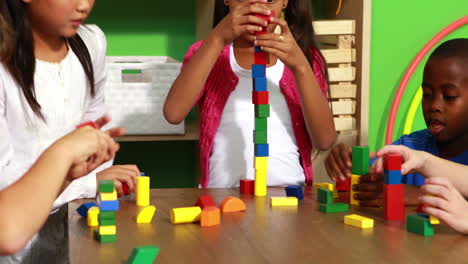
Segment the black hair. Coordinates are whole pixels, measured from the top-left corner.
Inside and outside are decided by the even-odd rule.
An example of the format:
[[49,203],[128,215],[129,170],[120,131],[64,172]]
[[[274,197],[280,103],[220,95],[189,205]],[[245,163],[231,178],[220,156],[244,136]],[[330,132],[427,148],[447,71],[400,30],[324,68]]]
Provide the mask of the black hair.
[[[30,19],[26,13],[26,4],[18,0],[4,0],[0,7],[0,15],[4,17],[9,24],[15,36],[13,49],[9,57],[5,59],[5,63],[9,72],[19,85],[30,107],[37,116],[44,120],[44,116],[41,112],[41,107],[36,98],[34,84],[34,77],[36,62],[34,51],[34,47],[32,31]],[[82,65],[90,85],[91,91],[91,95],[95,96],[94,71],[90,54],[84,42],[77,33],[74,37],[67,38],[69,45],[79,60]]]
[[455,39],[449,40],[443,43],[435,49],[431,55],[430,54],[429,60],[434,59],[439,59],[452,58],[454,57],[462,59],[467,62],[468,62],[468,38],[459,38]]

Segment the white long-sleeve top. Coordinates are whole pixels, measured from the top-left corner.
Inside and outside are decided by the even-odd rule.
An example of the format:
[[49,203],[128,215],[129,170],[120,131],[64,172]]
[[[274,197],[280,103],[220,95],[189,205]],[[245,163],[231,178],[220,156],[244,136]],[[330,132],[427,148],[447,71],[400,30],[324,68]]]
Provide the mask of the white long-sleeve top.
[[[105,60],[107,43],[103,32],[96,26],[83,26],[77,31],[85,43],[91,56],[94,72],[96,94],[92,98],[87,77],[79,60],[71,48],[64,59],[58,63],[53,63],[37,60],[34,78],[35,94],[37,100],[41,106],[41,111],[45,118],[46,123],[33,113],[23,94],[21,88],[7,70],[5,65],[0,65],[0,189],[3,189],[17,181],[32,165],[44,150],[56,140],[75,129],[77,125],[85,121],[97,119],[106,113],[104,101],[104,88],[106,77]],[[74,199],[96,197],[96,175],[94,172],[72,182],[54,203],[54,210]],[[99,167],[96,172],[110,166],[111,162]],[[20,254],[18,258],[24,257],[25,254]],[[33,197],[30,202],[34,202]],[[29,250],[25,249],[23,253]]]

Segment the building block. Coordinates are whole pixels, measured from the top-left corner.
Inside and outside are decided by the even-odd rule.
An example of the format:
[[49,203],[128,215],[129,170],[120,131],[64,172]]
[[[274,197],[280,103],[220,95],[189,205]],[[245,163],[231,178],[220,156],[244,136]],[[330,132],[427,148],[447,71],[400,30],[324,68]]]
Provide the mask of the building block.
[[421,186],[425,184],[425,180],[424,176],[417,174],[415,174],[413,178],[413,182],[412,184],[416,186]]
[[267,91],[267,79],[264,77],[258,77],[253,79],[253,85],[254,91]]
[[254,157],[254,168],[257,170],[267,170],[268,166],[268,157]]
[[94,230],[94,239],[100,242],[101,243],[111,243],[116,241],[116,235],[100,235],[98,230]]
[[146,176],[140,176],[136,177],[137,182],[136,187],[136,202],[137,206],[146,206],[150,205],[150,177]]
[[173,224],[188,223],[196,222],[200,220],[201,214],[201,208],[197,206],[193,207],[175,208],[174,207],[171,211],[171,221]]
[[202,227],[206,227],[215,226],[220,224],[220,209],[216,207],[207,207],[202,210],[201,215],[200,224]]
[[102,201],[101,202],[100,197],[98,197],[98,201],[99,207],[101,212],[106,211],[118,211],[119,209],[119,200],[107,201]]
[[314,184],[315,190],[318,190],[318,188],[323,188],[327,189],[331,191],[334,191],[334,185],[331,183],[324,182],[322,183],[316,183]]
[[319,205],[319,209],[321,212],[328,213],[332,213],[345,212],[349,211],[349,204],[343,203],[331,203],[329,204],[321,204]]
[[244,202],[240,199],[235,197],[230,196],[223,199],[220,205],[221,211],[221,212],[226,213],[233,212],[237,212],[246,211],[246,206]]
[[299,200],[303,200],[304,196],[303,193],[302,186],[298,185],[290,185],[286,187],[285,188],[286,196],[289,197],[295,197]]
[[87,213],[87,225],[90,227],[94,227],[99,226],[98,216],[100,211],[98,207],[96,206],[94,206],[90,208]]
[[97,205],[95,203],[91,202],[87,203],[82,204],[77,210],[76,210],[80,216],[85,217],[86,217],[89,209],[93,207],[96,207]]
[[101,201],[108,201],[117,200],[118,196],[117,198],[117,192],[114,187],[114,191],[111,193],[99,193]]
[[113,192],[115,188],[114,185],[114,181],[112,180],[100,180],[99,183],[99,192],[102,193],[102,192],[107,193],[111,193]]
[[339,191],[349,191],[350,189],[351,182],[351,178],[345,178],[347,179],[343,181],[339,179],[337,179],[336,184],[336,190]]
[[114,235],[118,232],[117,231],[115,224],[114,226],[99,226],[99,234],[102,235]]
[[268,65],[269,63],[269,54],[263,51],[259,52],[255,52],[254,55],[254,63],[257,64],[264,65]]
[[267,122],[268,124],[268,122],[266,117],[263,117],[259,118],[255,118],[255,130],[263,130],[267,131],[268,129]]
[[423,207],[428,205],[422,203],[420,204],[419,204],[416,210],[418,216],[421,216],[426,218],[429,219],[430,223],[433,225],[440,224],[440,220],[437,217],[431,216],[423,211]]
[[401,171],[402,160],[402,156],[400,155],[385,155],[383,159],[383,165],[385,170],[392,171]]
[[156,258],[158,254],[160,249],[154,246],[139,246],[141,247],[136,247],[133,249],[131,254],[129,258],[126,263],[127,264],[149,264],[153,263]]
[[268,104],[264,104],[262,105],[255,105],[255,117],[269,117],[270,115],[270,105]]
[[98,129],[97,124],[95,122],[91,121],[88,121],[84,122],[76,126],[77,129],[80,128],[87,126],[90,126],[95,129]]
[[369,149],[368,147],[358,146],[354,146],[352,149],[352,174],[359,175],[364,175],[368,173],[369,173]]
[[420,216],[414,215],[408,215],[406,218],[406,227],[407,231],[425,236],[433,236],[434,234],[434,229],[432,225],[430,223],[429,219]]
[[153,205],[148,205],[150,206],[143,207],[138,214],[136,218],[136,223],[149,223],[151,222],[156,211],[156,207]]
[[353,205],[360,205],[359,200],[356,200],[354,196],[355,194],[359,193],[358,191],[354,191],[353,189],[353,185],[359,184],[359,180],[361,176],[359,175],[355,175],[353,174],[351,178],[350,198],[350,204]]
[[254,149],[255,156],[260,157],[268,157],[269,155],[269,145],[267,144],[255,144]]
[[374,226],[374,220],[370,218],[369,218],[354,214],[350,215],[348,215],[344,216],[344,220],[345,224],[360,228],[362,229],[367,228],[373,228]]
[[[113,211],[109,211],[107,212],[102,212],[98,217],[99,221],[99,225],[104,226],[111,226],[116,225],[116,219],[115,212]],[[113,213],[111,214],[105,214],[107,213]]]
[[423,203],[420,203],[417,208],[416,211],[418,213],[426,213],[423,211],[423,207],[427,205]]
[[323,188],[319,188],[318,191],[317,195],[318,199],[319,202],[325,204],[329,204],[333,203],[333,192]]
[[262,52],[261,46],[255,46],[254,49],[255,52]]
[[267,192],[267,168],[265,168],[257,169],[256,167],[255,172],[254,192],[255,197],[256,196],[266,196]]
[[254,180],[242,179],[240,181],[240,193],[247,194],[254,194],[255,185],[255,181]]
[[267,91],[252,91],[252,103],[258,105],[262,105],[269,104],[269,92]]
[[194,206],[198,206],[199,207],[203,210],[206,207],[216,207],[216,204],[212,196],[210,195],[202,195],[204,196],[200,196]]
[[394,185],[398,184],[402,184],[402,176],[401,171],[397,170],[393,171],[384,170],[384,184]]
[[384,200],[384,220],[399,220],[401,221],[405,219],[404,191],[404,185],[401,184],[397,185],[391,185],[383,184]]
[[258,130],[254,130],[253,132],[254,136],[254,144],[268,144],[268,142],[267,131]]
[[429,218],[430,224],[435,225],[440,224],[440,221],[437,217],[433,216],[429,216]]
[[270,197],[270,201],[271,207],[282,206],[298,206],[298,201],[297,197]]
[[253,64],[252,67],[252,77],[253,79],[258,78],[266,78],[266,66],[264,65],[259,65]]

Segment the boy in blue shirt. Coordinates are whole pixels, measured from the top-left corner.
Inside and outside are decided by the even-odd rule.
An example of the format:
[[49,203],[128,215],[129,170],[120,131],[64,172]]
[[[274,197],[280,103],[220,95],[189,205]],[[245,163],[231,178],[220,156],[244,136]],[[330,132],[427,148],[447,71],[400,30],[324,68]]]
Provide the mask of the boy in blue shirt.
[[[392,145],[403,145],[415,150],[424,151],[444,159],[463,164],[468,166],[468,39],[454,39],[444,43],[434,50],[425,66],[422,85],[423,91],[422,107],[427,129],[404,135]],[[326,168],[329,175],[333,180],[343,180],[351,175],[351,147],[344,144],[339,144],[333,147],[326,161]],[[362,205],[377,206],[381,204],[380,200],[382,187],[381,174],[376,174],[371,171],[371,175],[362,176],[359,184],[353,188],[360,193],[356,197]],[[419,186],[424,184],[424,177],[417,173],[410,173],[405,178],[405,183]]]

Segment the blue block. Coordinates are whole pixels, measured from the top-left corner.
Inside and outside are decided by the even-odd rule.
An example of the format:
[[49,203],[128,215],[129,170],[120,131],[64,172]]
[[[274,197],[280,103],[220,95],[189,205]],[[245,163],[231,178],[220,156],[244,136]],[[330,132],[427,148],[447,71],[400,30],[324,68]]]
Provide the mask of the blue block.
[[267,79],[263,77],[253,78],[253,85],[254,91],[267,91]]
[[146,172],[140,172],[141,177],[142,176],[146,176],[145,173]]
[[99,201],[100,212],[101,211],[118,211],[119,209],[119,200],[114,200],[112,201]]
[[422,175],[418,174],[416,174],[414,175],[413,184],[417,186],[421,186],[425,184],[425,179]]
[[285,186],[286,196],[291,197],[297,197],[299,201],[300,200],[303,200],[304,196],[303,195],[302,187],[298,185],[290,185],[286,187]]
[[417,213],[418,216],[423,217],[429,219],[429,214],[425,213]]
[[90,202],[88,203],[82,204],[77,210],[78,214],[83,217],[87,217],[87,213],[90,208],[98,205],[94,204],[96,203]]
[[409,174],[405,175],[406,179],[405,183],[409,185],[413,185],[414,183],[414,174]]
[[266,67],[265,65],[261,65],[253,64],[252,67],[252,78],[265,78],[266,76]]
[[262,52],[261,46],[255,46],[255,52]]
[[384,170],[384,183],[389,185],[393,185],[402,184],[402,176],[401,171],[390,171]]
[[255,144],[255,156],[260,157],[268,157],[269,155],[269,145],[267,144]]

